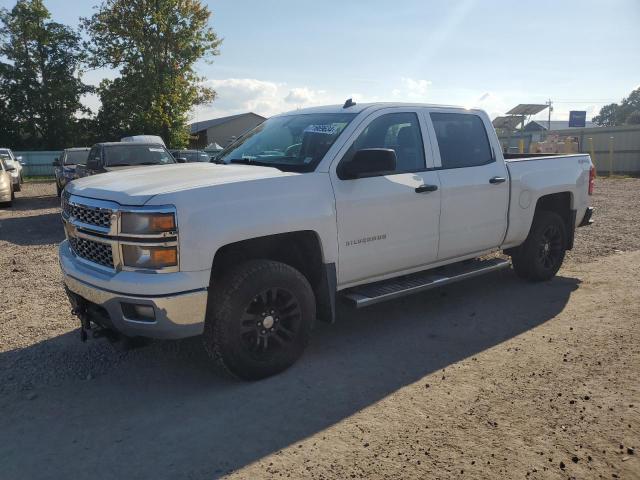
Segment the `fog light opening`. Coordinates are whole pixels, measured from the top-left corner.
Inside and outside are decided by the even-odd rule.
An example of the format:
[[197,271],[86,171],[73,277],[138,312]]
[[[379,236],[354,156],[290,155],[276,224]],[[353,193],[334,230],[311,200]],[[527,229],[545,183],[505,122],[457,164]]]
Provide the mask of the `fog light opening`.
[[143,304],[123,303],[121,304],[124,316],[129,320],[145,322],[155,322],[156,319],[155,314],[155,310],[153,306]]

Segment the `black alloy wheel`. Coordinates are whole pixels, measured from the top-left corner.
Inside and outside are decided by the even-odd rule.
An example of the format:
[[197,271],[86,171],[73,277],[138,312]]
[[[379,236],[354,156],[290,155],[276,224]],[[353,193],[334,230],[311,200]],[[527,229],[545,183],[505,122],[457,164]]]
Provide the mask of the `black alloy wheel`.
[[539,262],[547,269],[551,269],[564,257],[564,239],[563,234],[556,224],[548,224],[544,230],[540,238],[538,256]]
[[258,358],[263,358],[280,349],[287,348],[295,339],[300,327],[301,311],[299,303],[293,293],[283,288],[273,287],[257,295],[247,307],[241,320],[242,326],[241,335],[245,348]]

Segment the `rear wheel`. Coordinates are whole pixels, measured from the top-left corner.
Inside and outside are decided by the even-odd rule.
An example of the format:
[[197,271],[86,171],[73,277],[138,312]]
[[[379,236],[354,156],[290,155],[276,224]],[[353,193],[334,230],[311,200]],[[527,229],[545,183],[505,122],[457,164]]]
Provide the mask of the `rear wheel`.
[[534,281],[541,281],[548,280],[555,276],[563,262],[566,251],[567,241],[566,227],[562,218],[556,212],[538,211],[535,216],[530,232],[525,242],[512,253],[512,261],[514,269],[520,277]]
[[59,199],[61,196],[62,190],[60,186],[56,182],[56,185],[57,195]]
[[253,260],[240,265],[211,287],[203,339],[206,350],[219,366],[235,376],[247,380],[261,379],[278,373],[289,367],[301,356],[309,341],[315,317],[315,298],[309,282],[299,271],[283,263],[267,260]]

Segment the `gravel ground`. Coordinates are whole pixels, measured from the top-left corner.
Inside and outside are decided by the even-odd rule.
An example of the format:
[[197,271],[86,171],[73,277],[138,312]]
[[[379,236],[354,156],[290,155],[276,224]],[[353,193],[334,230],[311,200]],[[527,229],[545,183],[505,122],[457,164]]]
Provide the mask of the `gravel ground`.
[[577,231],[576,243],[557,279],[546,284],[527,284],[508,271],[360,311],[341,308],[336,326],[320,325],[309,351],[299,363],[281,376],[250,384],[225,380],[212,371],[197,339],[175,342],[155,342],[141,349],[121,353],[103,340],[82,344],[61,285],[55,247],[63,238],[53,183],[27,184],[11,209],[0,209],[0,456],[1,478],[215,478],[226,475],[236,478],[640,478],[637,449],[640,445],[640,288],[640,179],[597,179],[595,225]]

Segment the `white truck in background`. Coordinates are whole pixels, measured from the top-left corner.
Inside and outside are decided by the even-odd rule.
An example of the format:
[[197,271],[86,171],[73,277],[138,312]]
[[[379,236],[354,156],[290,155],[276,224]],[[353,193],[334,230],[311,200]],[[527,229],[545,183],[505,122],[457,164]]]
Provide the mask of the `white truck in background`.
[[274,116],[235,141],[212,163],[197,163],[135,169],[80,179],[68,185],[62,196],[62,213],[67,239],[60,244],[59,255],[67,292],[82,325],[83,336],[89,328],[130,337],[179,338],[203,334],[204,343],[213,360],[238,377],[254,380],[278,373],[297,361],[307,345],[316,318],[333,323],[338,297],[361,307],[511,266],[508,259],[478,259],[499,249],[508,254],[518,276],[538,282],[552,278],[561,266],[566,250],[572,248],[575,228],[590,223],[594,170],[588,154],[506,159],[486,112],[461,108],[414,104],[355,104],[349,100],[344,106],[317,107]]

